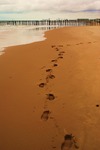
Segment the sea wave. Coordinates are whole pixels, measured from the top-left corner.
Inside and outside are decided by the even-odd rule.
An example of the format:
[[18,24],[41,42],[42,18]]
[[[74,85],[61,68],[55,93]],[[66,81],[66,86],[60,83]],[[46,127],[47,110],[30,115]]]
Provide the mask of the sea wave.
[[8,26],[0,26],[0,55],[4,54],[4,49],[7,47],[18,45],[28,44],[33,42],[45,40],[46,38],[44,36],[44,32],[48,30],[50,30],[54,28],[55,28],[57,27],[52,27],[42,26],[38,27],[32,26],[10,26],[6,25]]

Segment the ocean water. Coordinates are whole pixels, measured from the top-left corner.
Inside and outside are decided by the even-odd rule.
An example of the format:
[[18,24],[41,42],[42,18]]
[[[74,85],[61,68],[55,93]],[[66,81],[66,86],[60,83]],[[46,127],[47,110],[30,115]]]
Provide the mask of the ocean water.
[[21,45],[30,43],[38,41],[42,41],[46,39],[44,36],[44,32],[48,30],[50,30],[58,27],[51,27],[43,26],[39,27],[31,26],[0,26],[0,55],[4,54],[4,51],[6,47],[17,45]]

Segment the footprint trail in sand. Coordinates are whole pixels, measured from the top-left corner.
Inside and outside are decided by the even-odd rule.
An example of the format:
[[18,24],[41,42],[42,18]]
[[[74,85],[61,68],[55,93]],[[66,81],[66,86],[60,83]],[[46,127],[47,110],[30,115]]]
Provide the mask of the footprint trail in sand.
[[[41,120],[44,121],[48,121],[48,119],[51,119],[53,122],[54,126],[57,130],[58,134],[60,134],[61,136],[62,131],[60,130],[62,130],[58,124],[56,118],[54,116],[53,111],[52,114],[49,108],[49,106],[52,102],[53,101],[57,101],[57,95],[56,97],[54,93],[50,93],[48,90],[49,87],[50,90],[49,83],[50,82],[52,82],[49,80],[52,80],[56,78],[53,72],[53,69],[57,69],[55,68],[60,66],[58,65],[60,62],[59,60],[64,58],[64,53],[66,52],[61,49],[65,46],[61,45],[57,45],[59,46],[53,45],[51,45],[51,48],[55,51],[53,52],[57,51],[57,58],[51,60],[51,67],[45,70],[44,70],[47,74],[45,78],[45,82],[43,82],[38,85],[40,88],[44,88],[45,86],[47,87],[45,95],[46,95],[44,103],[44,110],[41,116]],[[78,144],[76,143],[73,136],[71,135],[73,134],[69,134],[68,136],[68,134],[64,136],[64,141],[61,145],[61,148],[59,149],[64,150],[68,150],[73,147],[76,148],[80,148],[76,145]],[[53,144],[56,139],[57,135],[54,136],[56,137],[52,137],[52,149],[56,149],[57,147],[58,146]],[[43,69],[47,68],[45,67],[47,66],[43,67],[41,68]],[[70,46],[70,44],[67,44],[67,46]],[[51,90],[52,92],[52,89]]]
[[[59,51],[58,56],[56,59],[52,59],[51,62],[52,63],[53,63],[50,68],[46,69],[45,71],[48,73],[46,77],[45,78],[46,82],[45,80],[45,83],[41,83],[40,82],[39,87],[42,88],[46,86],[49,86],[49,83],[51,79],[55,79],[55,75],[53,73],[53,67],[58,67],[58,59],[62,59],[63,57],[63,53],[64,55],[65,51],[59,50],[64,46],[62,45],[57,46],[55,45],[50,46],[52,47],[52,49],[56,50],[58,53]],[[57,130],[58,134],[60,134],[60,128],[58,124],[56,118],[55,120],[54,114],[51,118],[50,116],[51,112],[49,111],[49,107],[47,102],[48,100],[52,102],[52,101],[56,100],[56,97],[54,93],[48,93],[50,92],[46,93],[46,98],[44,102],[44,109],[45,109],[41,116],[41,120],[46,121],[48,121],[48,119],[52,119],[54,125]],[[52,146],[53,149],[56,149],[56,146]],[[42,67],[42,69],[45,69],[45,67]]]
[[[45,121],[49,121],[47,120],[50,119],[53,121],[54,126],[57,130],[57,135],[53,136],[51,142],[52,140],[52,149],[57,149],[57,144],[53,144],[56,142],[57,138],[58,135],[60,135],[62,136],[62,130],[64,129],[61,129],[58,123],[56,118],[54,117],[54,113],[50,111],[49,110],[49,106],[52,102],[52,101],[56,102],[58,98],[57,97],[55,93],[51,92],[50,93],[47,89],[46,94],[46,95],[44,103],[44,109],[45,109],[41,116],[41,120]],[[54,73],[54,69],[55,71],[56,67],[59,67],[60,59],[64,60],[64,54],[66,53],[63,49],[64,45],[51,45],[52,50],[57,53],[57,58],[52,58],[51,63],[50,61],[50,65],[51,67],[47,69],[46,68],[46,66],[41,68],[46,69],[46,70],[45,70],[47,74],[45,78],[45,83],[41,83],[40,82],[39,87],[42,88],[46,86],[49,87],[50,90],[49,82],[51,82],[50,80],[54,79],[56,78]],[[63,150],[70,150],[70,149],[72,150],[79,149],[79,146],[78,146],[76,138],[71,134],[68,134],[64,135],[64,140],[65,141],[61,142],[61,146],[60,149]],[[79,42],[81,43],[76,43],[75,45],[79,46],[83,44],[87,44],[85,43]],[[66,46],[68,47],[73,46],[73,44],[68,43]],[[88,44],[92,44],[92,42],[88,42]],[[98,107],[100,106],[95,106]],[[51,90],[52,92],[52,89]]]

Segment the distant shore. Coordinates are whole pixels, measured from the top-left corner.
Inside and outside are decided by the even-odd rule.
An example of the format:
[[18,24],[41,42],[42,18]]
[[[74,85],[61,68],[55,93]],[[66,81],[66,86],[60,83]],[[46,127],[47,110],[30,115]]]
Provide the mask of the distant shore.
[[45,33],[46,41],[37,42],[30,44],[9,47],[5,49],[5,54],[0,56],[0,125],[0,150],[50,150],[54,149],[59,150],[75,150],[77,147],[80,150],[98,150],[100,146],[100,118],[100,111],[99,107],[100,103],[100,26],[86,26],[82,27],[66,27],[53,30]]

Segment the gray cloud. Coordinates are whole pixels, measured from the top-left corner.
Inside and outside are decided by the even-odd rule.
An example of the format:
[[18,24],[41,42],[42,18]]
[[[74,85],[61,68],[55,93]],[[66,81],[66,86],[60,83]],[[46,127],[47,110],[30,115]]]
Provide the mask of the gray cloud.
[[12,2],[8,0],[0,0],[0,8],[2,5],[6,6],[7,5],[12,5],[17,3],[13,1]]
[[3,12],[7,12],[9,11],[16,12],[14,11],[18,12],[27,11],[25,12],[30,11],[49,11],[53,12],[55,11],[60,12],[61,10],[61,12],[65,11],[72,12],[76,12],[80,11],[80,12],[84,10],[84,11],[87,10],[87,11],[91,9],[96,10],[96,11],[100,9],[100,0],[76,0],[78,1],[72,0],[48,0],[50,1],[46,0],[4,0],[0,2],[0,11]]
[[37,13],[37,17],[39,15],[41,16],[42,13],[46,15],[44,16],[48,16],[46,14],[50,15],[61,14],[69,14],[86,13],[95,13],[100,12],[100,0],[68,0],[0,0],[0,13],[3,14],[20,14],[24,13],[32,15]]

